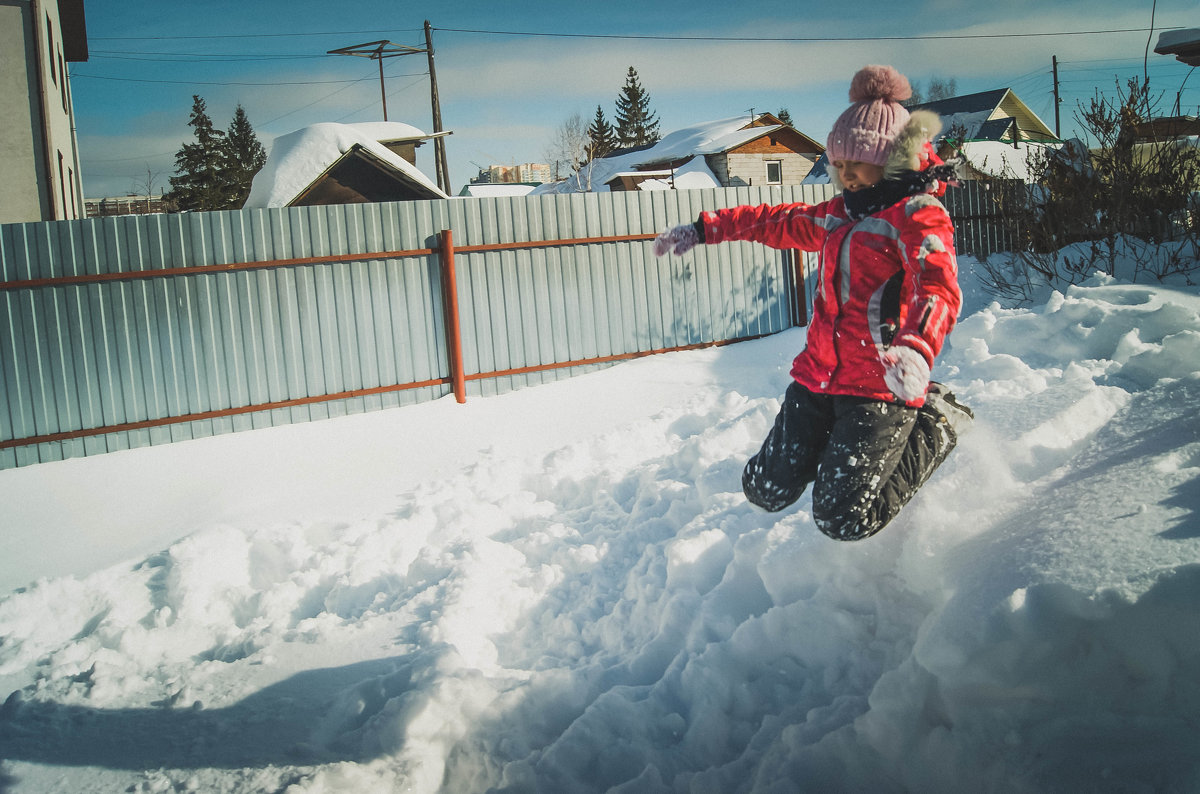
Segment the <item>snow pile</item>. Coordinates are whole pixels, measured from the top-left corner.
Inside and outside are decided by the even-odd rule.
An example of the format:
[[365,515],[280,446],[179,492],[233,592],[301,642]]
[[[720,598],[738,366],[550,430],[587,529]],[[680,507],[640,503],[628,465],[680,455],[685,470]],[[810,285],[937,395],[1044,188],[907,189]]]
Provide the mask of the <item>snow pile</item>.
[[380,142],[426,138],[425,133],[410,125],[398,122],[367,122],[354,124],[318,123],[278,137],[272,143],[266,164],[254,177],[251,191],[242,208],[285,207],[355,145],[362,147],[384,162],[442,197],[447,196],[417,168],[402,157],[394,153]]
[[[751,122],[747,115],[707,122],[671,132],[652,146],[609,156],[593,161],[585,166],[583,172],[563,181],[539,186],[535,194],[579,192],[579,185],[590,185],[593,192],[603,192],[609,189],[605,183],[620,173],[636,171],[639,166],[665,163],[691,157],[691,161],[677,169],[678,173],[691,174],[683,184],[676,184],[677,189],[719,187],[720,183],[708,168],[703,155],[720,153],[779,129],[780,125],[762,126],[745,129]],[[640,189],[670,189],[660,180],[648,180]]]
[[[1200,696],[1200,297],[1190,291],[1096,280],[1024,309],[985,304],[967,274],[969,307],[934,373],[977,411],[976,427],[895,522],[874,539],[849,545],[827,539],[812,525],[808,497],[778,516],[752,509],[740,494],[739,471],[772,422],[803,329],[736,346],[656,357],[498,397],[419,406],[0,472],[0,496],[26,523],[3,522],[6,541],[40,549],[49,570],[66,544],[49,532],[62,508],[46,495],[70,492],[107,512],[79,519],[70,542],[87,547],[95,524],[148,544],[127,562],[39,580],[0,599],[0,700],[0,788],[18,794],[45,790],[367,792],[1189,791],[1200,787],[1200,760],[1193,748]],[[145,488],[144,476],[167,469],[178,490]],[[0,567],[5,582],[25,581],[40,569]],[[187,537],[159,544],[166,515]]]

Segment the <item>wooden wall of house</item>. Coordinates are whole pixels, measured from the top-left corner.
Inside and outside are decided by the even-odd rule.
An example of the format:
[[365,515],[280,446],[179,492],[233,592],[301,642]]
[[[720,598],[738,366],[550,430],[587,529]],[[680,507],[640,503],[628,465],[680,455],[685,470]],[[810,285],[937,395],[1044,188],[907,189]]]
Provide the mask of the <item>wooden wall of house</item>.
[[740,150],[709,158],[709,165],[715,176],[726,186],[762,186],[768,184],[766,162],[771,161],[780,161],[782,166],[783,185],[799,185],[811,170],[815,161],[803,155],[787,151],[779,152],[749,153]]

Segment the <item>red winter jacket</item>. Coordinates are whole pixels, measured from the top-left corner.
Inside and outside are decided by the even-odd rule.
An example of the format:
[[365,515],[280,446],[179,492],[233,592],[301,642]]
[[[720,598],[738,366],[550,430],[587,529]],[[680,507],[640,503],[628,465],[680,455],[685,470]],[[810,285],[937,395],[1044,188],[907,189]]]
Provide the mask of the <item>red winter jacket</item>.
[[[940,201],[930,193],[914,195],[856,222],[847,217],[841,196],[816,205],[743,206],[701,213],[706,243],[740,240],[755,241],[774,248],[819,251],[819,271],[805,349],[794,359],[791,377],[813,392],[860,396],[886,401],[898,401],[885,384],[880,354],[889,345],[905,345],[919,352],[931,366],[956,320],[961,303],[951,219]],[[923,398],[907,403],[916,408],[925,402]]]

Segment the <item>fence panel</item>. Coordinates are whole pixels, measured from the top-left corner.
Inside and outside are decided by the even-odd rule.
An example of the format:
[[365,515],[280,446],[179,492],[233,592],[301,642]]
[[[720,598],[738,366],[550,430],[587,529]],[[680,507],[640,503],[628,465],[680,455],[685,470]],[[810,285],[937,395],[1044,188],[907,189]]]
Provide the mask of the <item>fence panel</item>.
[[1000,222],[999,207],[996,202],[996,191],[1004,188],[1004,181],[990,182],[968,181],[946,192],[944,204],[954,220],[956,249],[959,254],[983,257],[996,252],[1010,250],[1012,241]]

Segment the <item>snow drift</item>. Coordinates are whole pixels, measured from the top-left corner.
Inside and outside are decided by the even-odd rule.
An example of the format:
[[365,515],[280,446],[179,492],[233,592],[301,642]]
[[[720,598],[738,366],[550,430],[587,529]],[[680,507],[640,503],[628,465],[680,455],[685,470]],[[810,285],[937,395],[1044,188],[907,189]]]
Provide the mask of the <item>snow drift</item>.
[[364,792],[1193,791],[1200,787],[1200,760],[1193,748],[1200,698],[1200,304],[1195,291],[1094,280],[1029,309],[984,305],[977,290],[935,371],[979,417],[958,449],[892,525],[868,542],[838,544],[814,529],[807,498],[778,516],[752,509],[739,494],[739,471],[772,422],[803,329],[724,349],[672,354],[460,406],[451,401],[0,472],[5,544],[37,551],[0,568],[9,589],[0,614],[0,790]]

